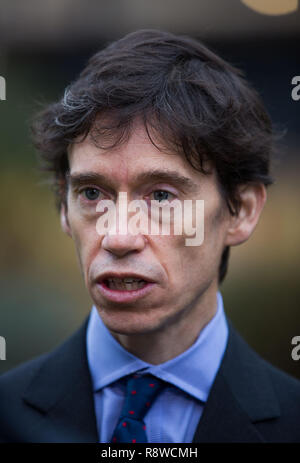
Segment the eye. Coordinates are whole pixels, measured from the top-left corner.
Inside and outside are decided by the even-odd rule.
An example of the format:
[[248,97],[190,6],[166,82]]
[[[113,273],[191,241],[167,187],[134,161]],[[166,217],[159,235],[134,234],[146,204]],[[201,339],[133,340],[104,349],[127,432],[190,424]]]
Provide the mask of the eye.
[[82,192],[87,200],[92,201],[96,200],[99,198],[100,192],[98,189],[90,187],[88,187],[81,191]]
[[155,200],[159,202],[166,200],[170,200],[171,198],[169,197],[174,195],[168,191],[162,190],[157,190],[153,192],[154,201]]

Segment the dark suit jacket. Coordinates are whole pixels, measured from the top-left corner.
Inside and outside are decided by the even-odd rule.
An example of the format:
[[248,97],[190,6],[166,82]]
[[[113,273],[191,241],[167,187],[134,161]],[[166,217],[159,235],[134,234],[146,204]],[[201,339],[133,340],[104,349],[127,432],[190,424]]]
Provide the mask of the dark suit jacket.
[[[74,335],[52,352],[25,363],[0,377],[0,442],[98,442],[91,381],[86,356],[86,321]],[[221,365],[217,374],[195,434],[193,442],[300,442],[300,382],[272,366],[256,354],[244,341],[229,322],[229,341]]]

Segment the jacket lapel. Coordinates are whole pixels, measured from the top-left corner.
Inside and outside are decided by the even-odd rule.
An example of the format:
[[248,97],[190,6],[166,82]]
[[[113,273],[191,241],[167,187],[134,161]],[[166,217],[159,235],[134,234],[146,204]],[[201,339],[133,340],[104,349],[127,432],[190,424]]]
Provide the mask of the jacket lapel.
[[202,442],[264,442],[263,438],[253,423],[279,417],[280,413],[279,405],[265,367],[264,362],[246,343],[238,334],[229,320],[229,335],[227,347],[220,367],[211,390],[200,421],[194,436],[193,443]]
[[35,375],[22,399],[29,405],[40,411],[45,417],[44,424],[39,430],[39,440],[46,442],[98,442],[98,437],[94,407],[92,384],[87,362],[86,349],[86,335],[87,319],[79,330],[61,346],[47,356],[41,367]]

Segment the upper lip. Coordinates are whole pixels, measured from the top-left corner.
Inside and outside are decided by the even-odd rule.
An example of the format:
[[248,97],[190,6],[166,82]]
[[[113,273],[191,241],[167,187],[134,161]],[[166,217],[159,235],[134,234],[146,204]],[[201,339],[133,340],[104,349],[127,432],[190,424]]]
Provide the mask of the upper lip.
[[115,278],[124,279],[128,278],[128,279],[132,278],[133,279],[140,279],[144,280],[148,282],[154,282],[154,280],[144,275],[139,274],[132,272],[106,272],[102,274],[97,278],[97,282],[99,283],[107,279],[111,278],[111,279]]

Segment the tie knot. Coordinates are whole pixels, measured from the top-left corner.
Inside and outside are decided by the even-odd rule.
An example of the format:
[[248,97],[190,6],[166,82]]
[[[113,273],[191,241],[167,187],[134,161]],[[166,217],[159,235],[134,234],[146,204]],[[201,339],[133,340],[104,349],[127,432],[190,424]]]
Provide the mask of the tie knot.
[[125,401],[122,413],[123,417],[129,417],[136,420],[142,420],[158,394],[164,386],[164,382],[157,378],[149,374],[141,375],[134,374],[128,378]]

